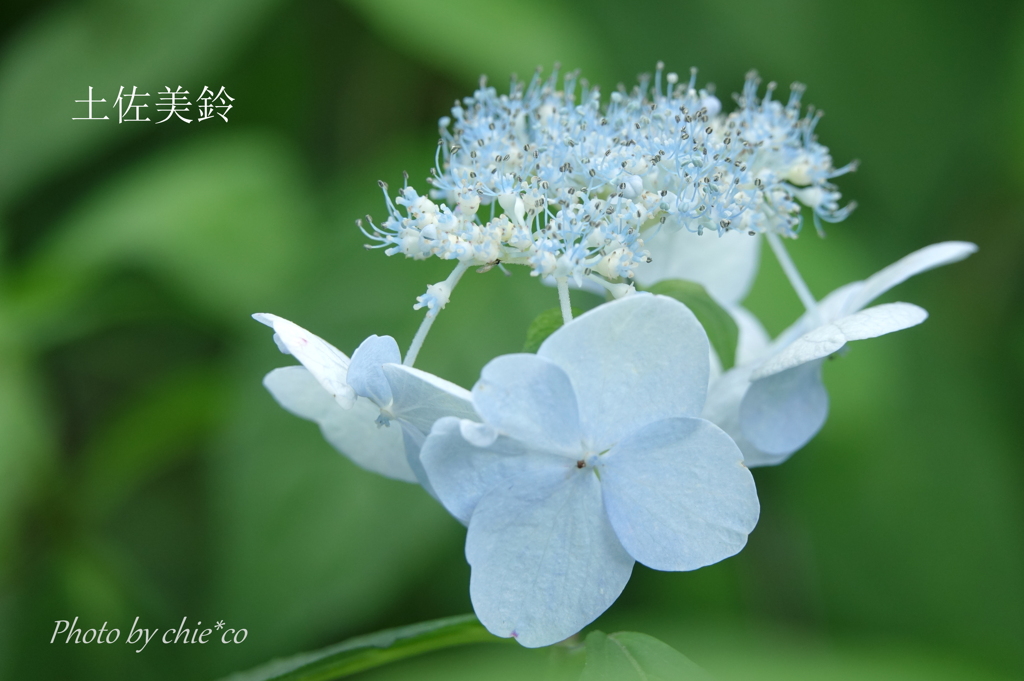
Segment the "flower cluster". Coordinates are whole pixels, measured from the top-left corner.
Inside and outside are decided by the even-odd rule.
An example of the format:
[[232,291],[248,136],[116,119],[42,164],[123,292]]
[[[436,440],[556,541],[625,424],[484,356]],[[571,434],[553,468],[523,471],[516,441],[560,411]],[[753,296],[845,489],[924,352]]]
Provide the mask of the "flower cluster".
[[854,206],[839,207],[840,195],[830,180],[855,168],[852,164],[836,169],[827,148],[818,143],[813,132],[821,112],[801,113],[802,84],[793,84],[787,103],[773,99],[776,83],[769,83],[762,99],[757,73],[749,73],[736,110],[727,114],[710,89],[696,89],[696,71],[686,83],[659,65],[653,79],[644,76],[630,94],[621,87],[602,105],[600,91],[571,72],[560,81],[557,68],[546,80],[538,72],[527,85],[513,79],[510,94],[499,94],[485,83],[441,120],[441,138],[429,198],[406,184],[393,201],[384,188],[389,217],[378,226],[371,222],[365,234],[389,253],[415,258],[439,257],[484,265],[498,262],[529,265],[537,276],[570,277],[578,283],[594,274],[605,280],[632,279],[652,258],[644,239],[663,231],[796,235],[801,225],[801,204],[811,208],[816,222],[843,220]]
[[[393,202],[388,196],[390,218],[365,232],[392,253],[457,260],[455,270],[418,299],[428,311],[403,360],[394,338],[370,336],[349,356],[280,316],[257,314],[256,319],[274,329],[277,346],[302,364],[270,371],[263,383],[286,410],[318,424],[329,442],[358,465],[391,478],[418,483],[467,528],[466,557],[472,568],[470,591],[476,614],[491,632],[532,647],[553,644],[578,632],[616,601],[637,561],[657,570],[689,571],[727,558],[743,548],[760,512],[750,467],[781,463],[816,435],[828,415],[828,396],[821,378],[823,361],[854,342],[923,323],[928,313],[909,303],[868,304],[911,276],[965,258],[977,249],[972,243],[946,242],[922,248],[870,277],[816,300],[787,254],[781,239],[797,233],[801,202],[820,220],[836,221],[848,214],[829,180],[851,168],[834,169],[827,150],[812,137],[818,114],[800,115],[801,87],[795,87],[786,105],[772,99],[773,83],[759,100],[757,77],[750,75],[736,111],[724,115],[714,94],[663,72],[660,65],[652,83],[643,79],[631,95],[619,90],[603,108],[598,91],[569,73],[559,91],[557,73],[500,96],[484,85],[442,121],[443,141],[430,199],[407,185]],[[501,263],[523,264],[558,283],[563,322],[535,352],[500,356],[487,363],[471,392],[412,366],[433,321],[468,267]],[[807,311],[774,341],[741,302],[756,274],[762,233]],[[618,278],[645,284],[674,278],[698,281],[739,328],[736,357],[719,357],[694,313],[679,300],[640,291]],[[573,320],[567,280],[602,282],[614,298]],[[649,247],[662,255],[662,264],[646,264]]]

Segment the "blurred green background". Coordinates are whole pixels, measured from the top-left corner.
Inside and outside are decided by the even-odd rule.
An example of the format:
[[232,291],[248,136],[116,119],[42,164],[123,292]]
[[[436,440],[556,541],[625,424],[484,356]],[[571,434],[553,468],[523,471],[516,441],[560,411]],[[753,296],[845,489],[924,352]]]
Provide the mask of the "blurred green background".
[[[367,474],[330,450],[313,425],[285,414],[259,385],[264,372],[288,362],[249,314],[272,311],[313,330],[349,353],[368,333],[393,334],[405,347],[419,322],[414,297],[447,274],[448,263],[403,261],[364,250],[354,219],[385,214],[376,180],[400,182],[403,169],[421,189],[434,156],[437,120],[486,73],[494,84],[559,60],[609,89],[662,61],[680,73],[695,65],[727,103],[750,67],[772,81],[809,83],[806,100],[828,112],[817,130],[840,164],[859,157],[862,169],[839,184],[861,207],[822,241],[810,230],[790,249],[818,297],[933,241],[973,239],[982,250],[966,262],[916,278],[886,297],[923,304],[932,317],[919,328],[860,345],[827,369],[833,414],[818,439],[781,468],[756,470],[763,516],[745,552],[696,573],[659,574],[638,565],[624,595],[595,626],[647,632],[675,646],[724,681],[756,679],[1024,679],[1024,394],[1024,8],[1015,2],[694,0],[690,2],[526,0],[221,0],[48,2],[9,0],[0,10],[0,676],[11,679],[205,679],[374,629],[470,611],[462,528],[417,488]],[[521,270],[508,279],[496,270],[467,279],[437,323],[418,364],[469,387],[488,358],[521,348],[528,322],[556,299]],[[228,123],[77,121],[89,86],[111,106],[121,84],[144,92],[224,86],[236,100]],[[126,646],[48,644],[56,620],[77,617],[88,627],[174,627],[182,617],[249,629],[242,645],[155,645],[136,655]],[[404,663],[365,678],[490,678],[497,659],[512,679],[534,674],[546,653],[482,645]],[[776,333],[801,311],[776,264],[767,256],[750,305]]]

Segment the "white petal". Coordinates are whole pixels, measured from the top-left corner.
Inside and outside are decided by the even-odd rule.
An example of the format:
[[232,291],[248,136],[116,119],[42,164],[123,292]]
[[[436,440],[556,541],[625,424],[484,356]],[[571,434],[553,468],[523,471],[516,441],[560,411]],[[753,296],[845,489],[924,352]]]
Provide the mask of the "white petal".
[[563,452],[578,459],[582,448],[577,400],[570,379],[563,370],[550,360],[533,354],[512,354],[498,357],[487,364],[482,370],[480,380],[474,385],[472,393],[474,406],[484,421],[501,433],[524,443],[528,446],[548,451]]
[[729,306],[724,309],[732,316],[738,327],[738,336],[736,354],[734,365],[746,364],[756,360],[765,353],[770,344],[770,337],[759,320],[748,310],[739,306]]
[[258,313],[253,315],[254,319],[274,329],[275,333],[275,341],[279,347],[284,347],[303,364],[324,389],[334,397],[343,408],[350,408],[355,398],[355,393],[346,381],[349,362],[348,357],[333,346],[315,335],[289,321],[271,314]]
[[740,425],[740,406],[750,384],[749,378],[754,365],[744,364],[733,368],[711,383],[707,399],[701,417],[713,423],[727,433],[739,448],[743,455],[745,465],[749,467],[763,465],[762,460],[766,455],[751,444],[743,434]]
[[768,354],[776,352],[790,345],[796,340],[809,332],[844,316],[847,303],[863,286],[864,282],[852,282],[833,291],[818,303],[814,312],[807,311],[794,323],[780,334],[771,342]]
[[636,280],[645,287],[666,279],[682,279],[702,284],[715,299],[724,305],[738,304],[749,292],[759,267],[761,238],[736,231],[725,232],[721,236],[709,231],[700,236],[685,229],[673,232],[664,228],[652,238],[645,238],[645,245],[651,254],[652,262],[635,268]]
[[630,433],[653,421],[678,416],[698,416],[705,400],[709,374],[709,344],[703,328],[686,306],[668,297],[639,293],[597,307],[557,330],[543,342],[537,354],[555,362],[569,375],[578,401],[581,429],[590,446],[599,451],[608,448]]
[[950,241],[929,245],[908,255],[865,280],[863,288],[848,301],[845,312],[851,313],[861,309],[887,291],[911,277],[937,267],[962,260],[977,251],[977,245],[967,242]]
[[421,459],[421,450],[426,436],[418,429],[404,421],[396,421],[391,424],[393,428],[396,424],[401,428],[406,458],[408,464],[414,475],[417,482],[436,500],[441,501],[429,480]]
[[875,306],[837,320],[835,324],[841,330],[848,341],[860,340],[875,337],[911,327],[921,323],[927,318],[928,314],[924,309],[912,304],[899,302]]
[[833,324],[826,324],[810,331],[761,363],[752,374],[751,380],[755,381],[760,380],[815,360],[823,358],[837,351],[846,344],[847,339],[841,328]]
[[759,507],[753,479],[738,448],[725,432],[704,419],[675,418],[650,424],[614,447],[598,464],[605,504],[611,524],[627,552],[636,560],[654,569],[675,571],[692,570],[715,563],[739,552],[744,546],[758,519]]
[[753,372],[751,379],[756,381],[807,362],[826,357],[843,347],[847,342],[875,337],[914,326],[927,319],[927,312],[914,304],[898,302],[875,306],[847,316],[813,330],[795,341],[765,361]]
[[470,392],[459,386],[427,372],[399,364],[385,364],[383,371],[389,383],[393,398],[390,410],[396,417],[409,423],[424,433],[429,433],[434,423],[440,418],[450,416],[478,421],[479,419],[473,407]]
[[382,407],[386,407],[392,402],[392,392],[381,366],[387,363],[401,363],[401,354],[395,339],[389,336],[371,335],[362,342],[352,355],[347,374],[347,382],[357,394],[370,399]]
[[281,406],[295,415],[318,423],[324,437],[329,443],[359,466],[387,477],[414,483],[416,478],[407,461],[401,428],[396,425],[389,427],[378,427],[376,420],[381,410],[367,398],[357,398],[350,409],[344,409],[324,390],[307,369],[297,366],[276,369],[265,376],[264,384]]
[[496,486],[525,471],[556,466],[563,469],[566,464],[563,456],[533,452],[519,442],[503,436],[498,437],[485,447],[480,447],[466,440],[462,433],[462,426],[470,422],[451,417],[446,417],[437,421],[420,450],[420,459],[433,489],[446,509],[463,523],[467,523],[481,497]]
[[821,368],[824,360],[819,359],[755,381],[749,387],[740,405],[740,424],[743,435],[756,448],[768,454],[783,457],[796,451],[805,445],[823,426],[828,414],[828,395],[821,379]]
[[591,469],[577,469],[573,462],[562,459],[561,466],[526,472],[504,482],[481,499],[470,520],[465,552],[472,569],[470,591],[475,612],[486,628],[499,637],[514,637],[527,648],[552,645],[576,633],[602,613],[615,601],[628,581],[634,562],[619,543],[608,521],[601,498],[600,483]]

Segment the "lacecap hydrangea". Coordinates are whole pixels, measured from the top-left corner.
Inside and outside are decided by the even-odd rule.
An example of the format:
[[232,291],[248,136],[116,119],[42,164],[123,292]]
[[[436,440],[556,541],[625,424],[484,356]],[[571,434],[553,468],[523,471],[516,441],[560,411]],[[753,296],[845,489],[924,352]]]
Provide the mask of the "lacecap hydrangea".
[[[793,84],[786,102],[775,99],[776,83],[768,83],[761,96],[758,74],[749,73],[735,110],[727,114],[711,88],[696,89],[696,69],[685,82],[659,64],[653,78],[644,75],[629,93],[621,84],[603,104],[600,90],[573,72],[561,76],[557,68],[545,79],[538,71],[528,83],[513,79],[509,94],[500,94],[483,79],[476,93],[453,106],[451,116],[440,119],[441,136],[428,194],[406,183],[393,199],[383,182],[389,216],[380,225],[369,219],[363,230],[374,246],[415,259],[436,257],[474,265],[527,264],[536,276],[572,279],[580,286],[587,277],[604,285],[631,278],[653,258],[643,240],[663,230],[796,236],[801,226],[801,204],[810,208],[816,225],[843,220],[854,205],[840,206],[840,194],[831,180],[855,168],[855,162],[836,169],[828,150],[813,134],[821,112],[801,112],[802,84]],[[432,309],[447,301],[428,292],[419,304]]]
[[[693,570],[740,552],[760,513],[750,467],[780,464],[819,432],[828,416],[828,394],[822,381],[823,362],[857,341],[913,327],[927,318],[925,310],[905,302],[869,304],[911,276],[964,259],[977,249],[972,243],[945,242],[920,249],[861,282],[846,284],[820,300],[813,295],[782,243],[800,232],[804,213],[820,228],[851,213],[831,180],[855,168],[853,162],[839,168],[813,134],[821,112],[801,110],[802,85],[794,84],[786,101],[775,99],[776,86],[749,73],[735,110],[727,114],[711,88],[697,89],[695,71],[685,83],[659,65],[653,77],[643,77],[630,93],[620,86],[608,99],[575,73],[513,81],[508,95],[485,83],[444,118],[429,192],[405,185],[394,197],[383,182],[389,217],[360,225],[367,237],[389,255],[454,260],[456,265],[445,280],[428,286],[416,305],[428,310],[403,358],[394,337],[370,335],[349,356],[310,332],[273,314],[255,315],[274,330],[278,347],[301,364],[272,370],[263,382],[284,409],[318,424],[326,439],[359,466],[384,476],[419,484],[467,527],[466,555],[472,569],[470,593],[479,620],[492,632],[530,646],[550,645],[578,631],[616,601],[637,561],[657,570]],[[557,285],[562,318],[530,352],[496,357],[485,366],[472,392],[412,366],[435,319],[466,271],[519,264]],[[753,314],[740,306],[756,275],[761,240],[766,240],[807,311],[773,341]],[[670,292],[705,287],[701,304],[738,329],[734,346],[709,344],[710,329],[679,294],[635,291],[667,279]],[[569,282],[607,297],[594,309],[573,320]]]

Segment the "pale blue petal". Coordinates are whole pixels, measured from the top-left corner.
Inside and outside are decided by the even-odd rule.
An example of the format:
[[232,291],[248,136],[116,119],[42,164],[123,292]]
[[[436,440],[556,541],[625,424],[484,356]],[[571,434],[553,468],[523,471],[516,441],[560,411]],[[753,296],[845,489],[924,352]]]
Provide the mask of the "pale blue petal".
[[577,398],[583,435],[595,452],[607,449],[627,435],[648,423],[665,418],[699,415],[705,399],[709,375],[709,344],[703,328],[685,305],[667,297],[638,293],[600,306],[559,329],[541,344],[538,355],[553,361],[569,375]]
[[397,420],[392,425],[398,424],[402,431],[406,460],[418,483],[436,500],[440,500],[427,475],[420,456],[422,447],[426,437],[420,430],[405,422]]
[[319,424],[322,434],[329,443],[359,466],[387,477],[414,483],[417,478],[407,462],[401,429],[397,427],[379,427],[375,422],[380,412],[378,407],[366,398],[357,398],[350,409],[344,409],[324,390],[307,369],[296,366],[276,369],[265,376],[264,384],[281,406],[296,415]]
[[493,635],[516,638],[526,648],[552,645],[576,633],[606,610],[617,599],[628,580],[634,563],[615,536],[603,506],[599,481],[591,468],[577,469],[574,463],[563,459],[560,466],[524,472],[501,483],[480,500],[470,520],[465,552],[471,568],[470,594],[477,617]]
[[839,327],[848,341],[853,341],[876,337],[915,326],[927,319],[928,313],[918,306],[908,303],[896,302],[876,306],[860,311],[837,320],[834,324]]
[[700,236],[685,229],[673,231],[663,228],[652,239],[645,238],[645,245],[651,254],[652,262],[639,265],[635,271],[637,282],[644,286],[649,286],[659,281],[670,279],[682,279],[699,283],[718,301],[724,305],[737,305],[748,293],[757,274],[760,258],[761,237],[735,231],[728,231],[719,235],[710,230]]
[[927,318],[927,312],[914,304],[896,302],[872,307],[841,318],[817,328],[797,339],[760,364],[750,378],[755,381],[805,363],[831,355],[850,341],[866,339],[905,329],[921,323]]
[[740,406],[750,384],[749,379],[753,366],[748,364],[738,366],[726,372],[710,385],[707,399],[701,417],[713,423],[727,433],[741,450],[745,465],[749,467],[764,465],[764,457],[769,456],[752,445],[743,434],[740,424]]
[[392,401],[392,391],[382,369],[383,363],[401,363],[401,354],[397,343],[393,337],[372,335],[363,341],[353,354],[348,370],[347,381],[357,394],[370,399],[382,407],[388,407]]
[[485,447],[479,447],[466,440],[462,433],[463,426],[474,423],[451,417],[445,417],[437,421],[421,447],[420,460],[437,497],[451,514],[466,525],[480,499],[494,487],[525,471],[556,467],[561,470],[567,465],[564,457],[556,454],[531,451],[520,442],[500,435]]
[[777,352],[790,345],[798,338],[809,332],[844,316],[848,301],[858,293],[865,286],[863,281],[855,281],[839,287],[820,300],[817,306],[813,312],[806,312],[773,340],[766,354]]
[[841,328],[833,324],[827,324],[813,329],[766,359],[757,366],[750,377],[753,382],[828,356],[842,348],[846,344],[847,339]]
[[473,407],[469,391],[455,384],[424,371],[399,364],[385,364],[382,369],[389,383],[393,399],[390,411],[395,417],[409,423],[424,433],[429,433],[435,421],[446,416],[451,416],[478,421],[479,419]]
[[876,298],[911,277],[937,267],[962,260],[977,251],[977,245],[967,242],[950,241],[930,245],[908,255],[865,280],[863,288],[847,302],[844,312],[848,314],[860,310]]
[[748,310],[739,306],[730,306],[725,308],[737,324],[738,330],[738,335],[735,362],[736,366],[752,362],[760,358],[767,350],[771,342],[770,337],[761,322]]
[[486,365],[472,391],[473,403],[484,422],[500,432],[529,446],[547,451],[559,451],[578,459],[582,452],[579,412],[573,386],[565,372],[550,360],[531,354],[512,354],[498,357]]
[[753,479],[737,446],[728,435],[709,421],[692,418],[675,418],[655,422],[631,435],[599,459],[598,467],[605,503],[610,521],[620,542],[635,560],[653,569],[677,571],[692,570],[718,562],[739,552],[744,546],[758,519],[759,506]]
[[317,336],[289,321],[269,313],[258,313],[253,315],[254,319],[274,329],[275,333],[274,339],[279,348],[292,355],[305,366],[322,387],[336,399],[341,406],[350,408],[355,398],[355,393],[346,381],[350,358],[333,346]]
[[821,380],[822,359],[818,359],[753,382],[747,391],[740,406],[740,425],[745,438],[758,449],[770,455],[781,456],[789,455],[804,446],[822,427],[827,417],[829,400],[827,392]]

